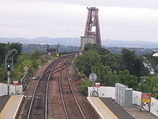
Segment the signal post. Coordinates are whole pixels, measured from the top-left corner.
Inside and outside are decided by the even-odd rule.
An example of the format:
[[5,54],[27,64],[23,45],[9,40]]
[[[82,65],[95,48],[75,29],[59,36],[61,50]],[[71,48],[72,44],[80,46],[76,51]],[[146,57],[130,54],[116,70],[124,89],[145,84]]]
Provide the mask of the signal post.
[[8,50],[8,52],[6,56],[5,57],[5,68],[7,72],[7,89],[8,91],[7,92],[9,96],[9,91],[10,79],[11,71],[13,71],[13,65],[14,57],[17,53],[17,50],[15,49],[11,49],[13,50]]

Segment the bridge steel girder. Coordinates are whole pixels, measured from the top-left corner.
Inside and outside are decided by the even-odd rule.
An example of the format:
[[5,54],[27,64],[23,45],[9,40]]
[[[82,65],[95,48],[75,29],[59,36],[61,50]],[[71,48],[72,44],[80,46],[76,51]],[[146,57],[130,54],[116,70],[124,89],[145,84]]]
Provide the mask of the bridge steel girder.
[[86,25],[85,30],[84,37],[96,37],[96,44],[100,45],[101,47],[101,41],[100,28],[99,24],[98,11],[99,11],[96,7],[92,7],[88,8],[87,6],[88,12],[88,13]]

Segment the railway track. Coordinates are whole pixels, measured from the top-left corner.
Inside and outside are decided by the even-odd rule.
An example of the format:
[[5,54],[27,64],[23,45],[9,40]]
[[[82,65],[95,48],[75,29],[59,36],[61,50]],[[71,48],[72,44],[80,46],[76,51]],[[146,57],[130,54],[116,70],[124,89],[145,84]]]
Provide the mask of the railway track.
[[41,74],[41,76],[36,80],[38,80],[36,85],[34,91],[30,104],[27,115],[27,119],[48,119],[49,110],[48,109],[48,105],[49,101],[48,98],[49,96],[50,80],[56,80],[54,79],[53,79],[53,75],[58,72],[59,74],[59,79],[58,77],[60,95],[62,100],[61,101],[63,106],[64,114],[66,119],[70,119],[72,117],[76,117],[79,119],[86,119],[86,118],[79,104],[75,95],[75,93],[71,84],[71,82],[69,79],[69,77],[68,68],[72,61],[74,57],[74,53],[73,55],[67,55],[59,58],[53,62],[48,65]]
[[51,78],[53,71],[57,72],[59,69],[60,68],[56,65],[58,65],[63,62],[63,59],[68,56],[63,56],[56,60],[51,63],[50,64],[50,65],[45,68],[40,77],[39,77],[36,85],[34,91],[30,104],[27,116],[27,119],[48,119],[48,98],[49,86],[49,82],[51,79]]
[[[61,67],[61,70],[60,71],[58,80],[59,84],[60,95],[61,97],[63,107],[65,115],[65,118],[67,119],[71,119],[75,118],[80,119],[86,119],[86,116],[85,116],[81,107],[78,101],[76,96],[72,85],[71,82],[69,74],[69,70],[68,68],[71,63],[73,59],[72,57],[68,58],[63,63]],[[63,68],[64,67],[66,68]]]

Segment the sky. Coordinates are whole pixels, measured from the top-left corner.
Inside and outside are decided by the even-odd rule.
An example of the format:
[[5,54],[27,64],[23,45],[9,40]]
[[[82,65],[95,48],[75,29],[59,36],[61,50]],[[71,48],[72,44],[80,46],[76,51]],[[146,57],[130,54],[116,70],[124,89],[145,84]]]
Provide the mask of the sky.
[[13,38],[17,37],[28,38],[32,38],[43,37],[43,36],[52,38],[65,37],[79,37],[84,35],[85,28],[88,12],[87,7],[97,7],[99,10],[99,20],[101,36],[102,40],[108,39],[128,41],[149,41],[158,42],[158,0],[0,0],[0,37]]

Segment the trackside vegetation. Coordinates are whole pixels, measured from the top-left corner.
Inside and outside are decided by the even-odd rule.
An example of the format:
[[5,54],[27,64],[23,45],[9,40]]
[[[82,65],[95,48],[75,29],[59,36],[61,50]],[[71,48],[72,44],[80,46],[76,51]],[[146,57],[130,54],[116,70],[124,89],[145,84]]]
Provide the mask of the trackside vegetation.
[[40,50],[36,50],[32,53],[28,53],[22,52],[22,44],[18,43],[7,43],[9,44],[0,43],[0,54],[1,52],[0,59],[1,62],[0,67],[0,82],[3,83],[7,83],[7,71],[5,71],[5,55],[6,55],[8,50],[15,49],[13,48],[17,49],[18,52],[14,59],[13,71],[11,73],[11,82],[10,82],[11,84],[13,80],[19,80],[23,77],[24,73],[24,66],[28,66],[29,68],[29,73],[30,77],[36,72],[40,65],[41,66],[43,65],[49,60],[53,58],[48,55],[44,55]]
[[121,83],[129,87],[129,88],[133,88],[134,90],[138,90],[144,92],[151,92],[153,97],[158,98],[158,79],[157,75],[158,69],[158,57],[152,57],[153,53],[147,54],[141,56],[137,56],[134,51],[127,49],[122,49],[121,54],[112,54],[110,51],[95,44],[87,46],[86,46],[82,54],[77,56],[74,61],[74,67],[78,69],[79,72],[81,72],[87,77],[85,81],[79,84],[79,89],[83,94],[84,95],[88,95],[84,92],[86,92],[88,86],[92,86],[92,82],[91,84],[90,81],[87,81],[88,77],[92,71],[97,74],[97,78],[96,82],[100,82],[102,86],[114,86],[116,82],[117,83]]
[[[78,55],[74,60],[74,66],[82,75],[82,76],[86,77],[84,81],[79,83],[78,87],[82,94],[86,96],[87,94],[87,86],[92,86],[92,82],[88,80],[87,81],[88,77],[92,71],[97,74],[97,82],[100,82],[102,86],[114,86],[116,82],[117,83],[121,83],[128,86],[129,88],[133,88],[135,90],[141,91],[145,93],[152,93],[152,96],[158,99],[158,74],[157,76],[158,70],[158,57],[154,57],[151,55],[155,52],[142,55],[136,55],[134,50],[124,48],[121,50],[121,54],[114,54],[112,53],[108,50],[97,45],[93,44],[93,45],[86,46],[82,54],[83,55]],[[18,52],[14,59],[14,65],[13,70],[11,73],[11,81],[16,80],[20,80],[24,73],[23,67],[28,65],[29,69],[29,74],[31,77],[34,73],[39,67],[40,66],[44,65],[47,61],[53,58],[45,54],[39,50],[35,50],[34,52],[30,53],[22,52],[22,44],[20,43],[0,43],[0,82],[2,83],[6,83],[7,81],[7,74],[5,70],[5,56],[7,53],[7,51],[15,48]]]

